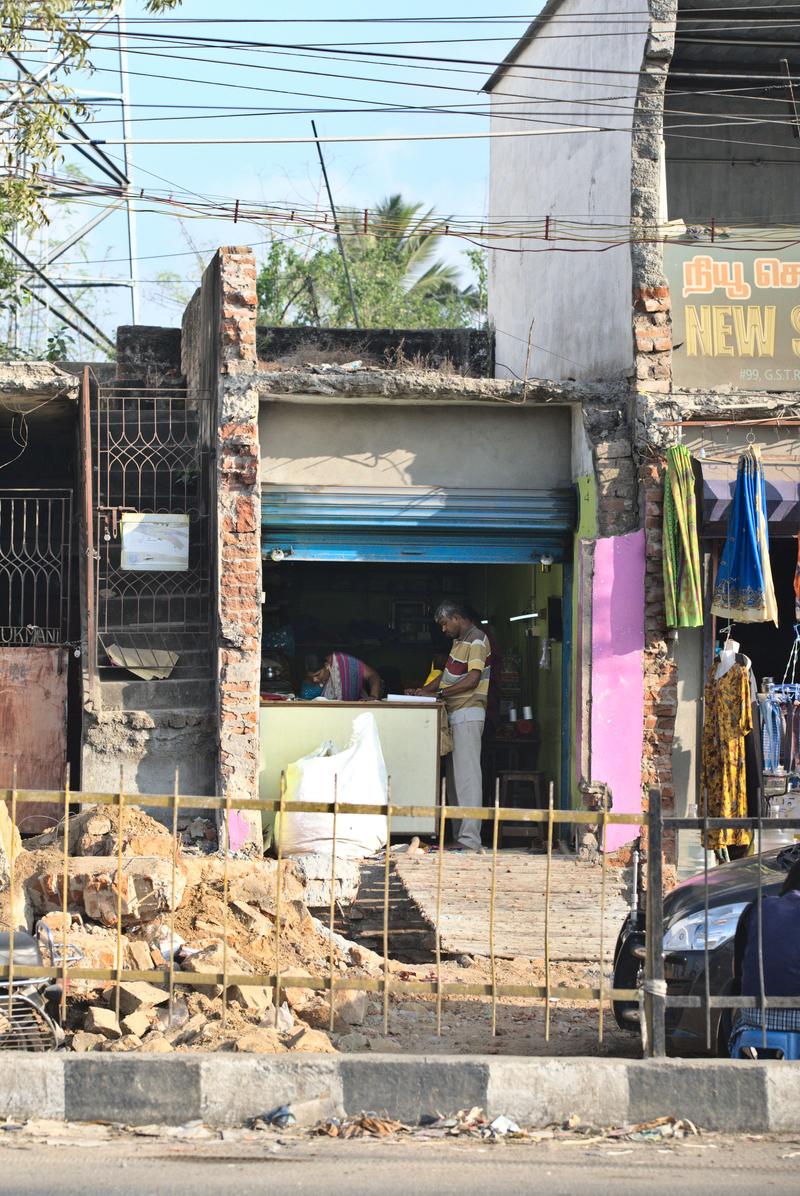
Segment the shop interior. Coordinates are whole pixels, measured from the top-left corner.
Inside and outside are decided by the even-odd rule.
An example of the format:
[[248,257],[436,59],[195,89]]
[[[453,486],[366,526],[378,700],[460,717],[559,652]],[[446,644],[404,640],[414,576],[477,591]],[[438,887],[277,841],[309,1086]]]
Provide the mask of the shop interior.
[[[740,653],[750,661],[758,693],[758,709],[754,711],[753,724],[756,767],[752,767],[749,750],[746,754],[748,810],[753,815],[757,812],[759,788],[763,798],[764,814],[795,816],[800,810],[800,728],[792,714],[800,708],[800,623],[796,615],[794,582],[798,559],[798,541],[796,535],[770,533],[770,561],[778,613],[778,627],[771,623],[729,623],[717,617],[713,622],[714,652],[721,651],[729,637],[738,644]],[[781,712],[779,737],[769,749],[762,730],[768,704],[775,704]],[[768,824],[762,838],[763,850],[791,845],[795,842],[794,832],[770,828]],[[731,848],[730,857],[740,853]]]
[[509,792],[509,801],[522,806],[541,801],[552,780],[558,803],[562,753],[563,566],[408,563],[342,563],[288,560],[263,562],[264,624],[262,643],[262,702],[281,696],[315,696],[308,688],[309,672],[333,650],[359,657],[381,675],[383,696],[422,686],[436,663],[446,656],[450,645],[432,619],[437,606],[446,597],[469,603],[489,634],[499,660],[496,720],[488,720],[484,738],[484,789],[487,805],[493,800],[496,777],[509,769],[538,773],[537,782]]

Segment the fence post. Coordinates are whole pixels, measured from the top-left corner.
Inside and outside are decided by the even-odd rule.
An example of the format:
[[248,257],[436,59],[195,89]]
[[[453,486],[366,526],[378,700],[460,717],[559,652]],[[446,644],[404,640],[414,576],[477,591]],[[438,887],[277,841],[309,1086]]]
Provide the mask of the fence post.
[[666,987],[664,976],[663,937],[663,846],[662,795],[659,787],[649,789],[648,824],[646,929],[646,957],[644,986],[648,1052],[651,1058],[665,1057],[665,1041]]

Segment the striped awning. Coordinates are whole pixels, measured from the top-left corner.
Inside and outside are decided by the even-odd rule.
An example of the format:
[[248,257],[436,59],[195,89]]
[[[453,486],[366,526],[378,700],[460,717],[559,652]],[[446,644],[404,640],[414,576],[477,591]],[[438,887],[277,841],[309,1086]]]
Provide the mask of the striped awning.
[[[796,536],[800,530],[800,468],[768,466],[765,471],[765,482],[767,513],[770,535],[782,537]],[[732,504],[736,478],[736,465],[702,462],[702,531],[710,537],[725,536]]]

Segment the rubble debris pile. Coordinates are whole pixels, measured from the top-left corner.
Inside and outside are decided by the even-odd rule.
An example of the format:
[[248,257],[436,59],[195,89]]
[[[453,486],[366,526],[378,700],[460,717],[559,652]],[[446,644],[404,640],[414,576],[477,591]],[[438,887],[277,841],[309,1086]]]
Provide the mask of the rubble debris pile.
[[[384,902],[369,886],[370,867],[352,865],[336,891],[337,926],[363,939],[358,943],[333,932],[308,909],[330,899],[321,862],[222,857],[209,818],[188,818],[180,825],[174,866],[172,833],[136,807],[124,807],[120,838],[118,808],[98,805],[71,817],[67,830],[67,916],[64,920],[64,826],[23,841],[4,833],[0,865],[14,853],[14,893],[9,892],[9,869],[0,869],[0,927],[35,932],[44,964],[60,970],[65,936],[70,967],[104,971],[106,979],[70,978],[64,1027],[66,1046],[74,1051],[148,1052],[227,1051],[263,1053],[390,1052],[555,1054],[636,1053],[636,1045],[607,1025],[605,1045],[597,1044],[597,1012],[558,996],[558,985],[597,987],[600,966],[553,962],[551,1015],[556,1032],[544,1046],[542,1000],[532,997],[498,1004],[497,1037],[492,1036],[485,996],[448,995],[440,1037],[436,1031],[435,969],[430,958],[415,964],[389,958],[389,982],[424,981],[428,992],[390,992],[388,1030],[383,1015],[384,958],[365,944],[382,940],[358,905]],[[441,981],[485,988],[490,978],[488,957],[478,952],[443,961]],[[544,962],[521,956],[496,961],[498,984],[541,985]],[[333,1019],[325,986],[333,966],[334,980],[367,982],[369,991],[342,988],[335,992]],[[279,969],[282,980],[277,1010],[274,984],[242,983],[236,977],[273,977]],[[197,979],[175,983],[172,1003],[163,977],[172,962],[175,971]],[[317,978],[321,988],[296,987],[292,976]],[[403,922],[402,910],[392,905],[391,924]],[[118,989],[113,973],[125,971]],[[223,995],[222,975],[231,977]]]
[[[311,990],[289,988],[276,1011],[273,987],[230,983],[224,1002],[222,984],[203,981],[203,974],[273,974],[278,961],[282,974],[330,974],[331,936],[304,903],[309,879],[288,860],[281,863],[280,928],[276,928],[278,868],[275,860],[223,859],[217,849],[212,821],[201,817],[188,820],[179,836],[174,869],[172,833],[137,807],[124,808],[120,841],[118,808],[98,805],[70,818],[67,833],[67,920],[64,916],[64,824],[23,843],[9,836],[9,851],[3,850],[3,861],[15,852],[15,880],[24,895],[24,923],[19,929],[36,930],[44,962],[60,967],[65,934],[71,966],[112,971],[119,967],[141,974],[166,969],[172,956],[177,971],[197,974],[197,984],[176,986],[172,1005],[166,987],[146,980],[123,980],[118,989],[113,980],[72,979],[68,993],[66,1043],[73,1051],[177,1051],[195,1049],[263,1052],[329,1052],[336,1049],[325,1029],[329,1023],[328,998]],[[336,973],[374,975],[379,957],[334,935],[333,952]],[[362,994],[344,992],[337,1001],[335,1026],[346,1033],[366,1006]],[[0,914],[1,925],[10,925],[11,904],[8,895]],[[228,884],[228,911],[223,900],[226,871]],[[276,960],[276,929],[281,939]],[[116,935],[119,910],[122,932]]]

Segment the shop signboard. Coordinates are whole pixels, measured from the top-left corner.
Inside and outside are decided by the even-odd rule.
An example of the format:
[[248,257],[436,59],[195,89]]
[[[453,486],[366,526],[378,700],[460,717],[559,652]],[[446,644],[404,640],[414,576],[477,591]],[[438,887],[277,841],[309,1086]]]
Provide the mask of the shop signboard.
[[741,230],[727,228],[712,240],[707,234],[700,240],[666,240],[664,248],[665,271],[671,291],[673,330],[673,384],[679,388],[732,386],[743,390],[800,390],[800,239],[797,229]]

